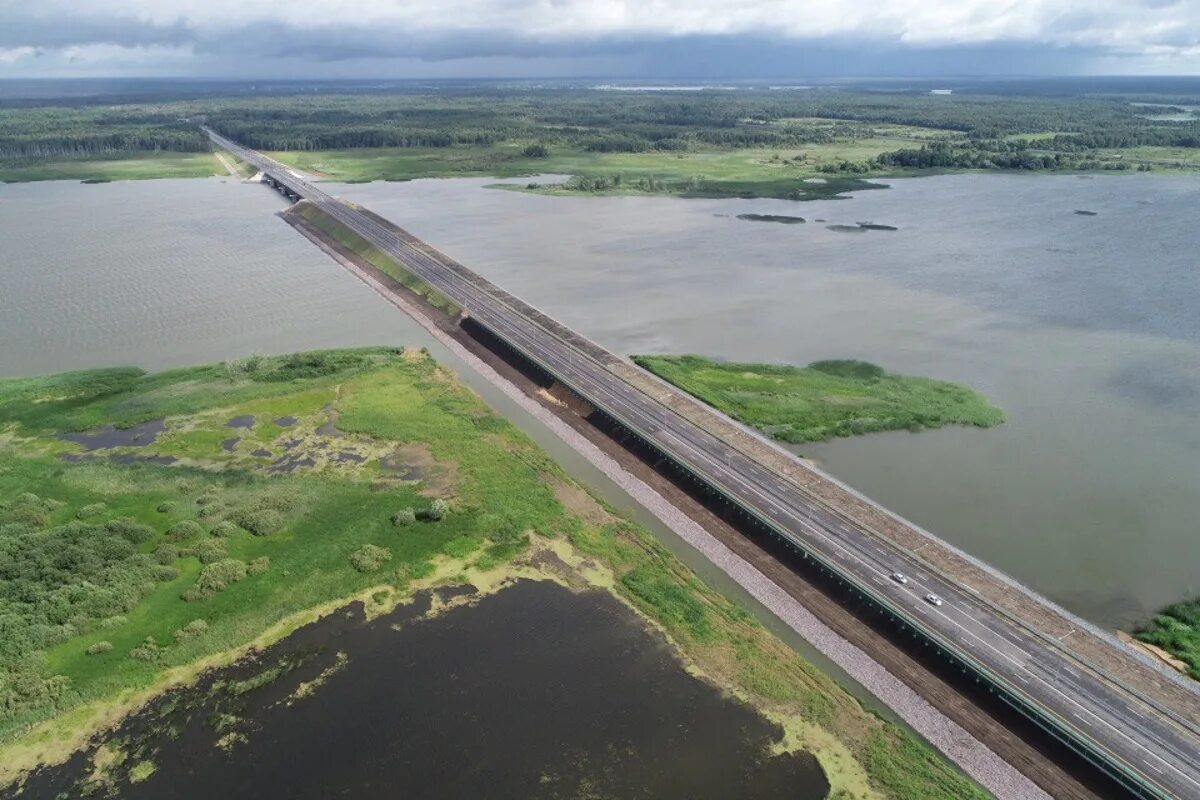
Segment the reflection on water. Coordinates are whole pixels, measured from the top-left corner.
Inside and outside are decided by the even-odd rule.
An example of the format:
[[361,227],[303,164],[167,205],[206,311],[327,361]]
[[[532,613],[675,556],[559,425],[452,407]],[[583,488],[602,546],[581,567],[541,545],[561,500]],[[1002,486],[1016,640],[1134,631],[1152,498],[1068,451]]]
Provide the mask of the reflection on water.
[[[863,192],[848,200],[810,202],[535,196],[481,189],[485,181],[425,181],[333,187],[400,223],[504,286],[617,352],[696,352],[732,359],[805,363],[819,358],[861,357],[900,371],[966,382],[990,395],[1010,416],[1001,428],[875,435],[802,448],[835,474],[905,515],[1085,616],[1108,625],[1125,624],[1200,588],[1200,559],[1195,559],[1195,508],[1200,495],[1200,286],[1196,268],[1200,179],[1174,176],[1067,177],[968,175],[898,181],[887,191]],[[900,230],[849,237],[819,225],[749,225],[735,217],[745,214],[793,214],[847,226],[866,220]]]
[[[307,626],[249,662],[207,675],[197,687],[170,692],[124,723],[105,740],[136,749],[116,771],[116,794],[124,798],[326,798],[330,797],[547,798],[611,797],[692,798],[772,797],[819,800],[830,788],[818,763],[811,754],[770,754],[782,731],[747,706],[687,673],[661,636],[649,633],[628,608],[604,592],[574,593],[553,583],[525,581],[472,605],[425,618],[429,597],[366,623],[360,605]],[[33,774],[22,797],[81,797],[80,783],[90,772],[90,753],[77,755],[67,764]],[[146,780],[131,783],[126,772],[145,760],[158,767]]]

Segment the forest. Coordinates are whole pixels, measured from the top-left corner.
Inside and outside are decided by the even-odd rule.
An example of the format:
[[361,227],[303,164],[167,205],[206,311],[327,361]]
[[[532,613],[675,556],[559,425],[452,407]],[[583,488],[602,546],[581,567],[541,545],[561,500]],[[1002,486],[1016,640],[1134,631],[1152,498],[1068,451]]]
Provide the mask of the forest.
[[[529,159],[560,152],[587,154],[644,153],[676,154],[738,150],[785,150],[877,139],[898,130],[916,137],[868,159],[847,158],[820,171],[859,174],[949,168],[1032,170],[1055,169],[1129,169],[1112,152],[1143,146],[1200,149],[1200,121],[1161,121],[1136,102],[1138,95],[992,94],[932,95],[915,91],[877,92],[844,87],[783,91],[746,88],[735,91],[620,92],[578,87],[507,88],[484,85],[377,90],[340,88],[330,93],[281,92],[254,97],[239,93],[147,102],[121,97],[97,98],[65,104],[23,102],[0,110],[0,162],[7,164],[53,159],[101,158],[133,153],[209,151],[210,146],[197,128],[201,122],[258,150],[301,152],[372,148],[490,151],[507,147]],[[1171,102],[1185,104],[1196,98],[1179,94]]]

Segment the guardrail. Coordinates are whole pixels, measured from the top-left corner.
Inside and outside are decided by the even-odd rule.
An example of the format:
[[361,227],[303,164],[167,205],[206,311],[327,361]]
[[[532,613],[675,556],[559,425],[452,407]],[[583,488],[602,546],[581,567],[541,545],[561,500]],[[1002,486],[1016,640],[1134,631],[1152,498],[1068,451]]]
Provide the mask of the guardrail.
[[742,501],[737,494],[712,476],[701,474],[655,443],[639,425],[597,400],[562,376],[536,356],[475,317],[474,322],[593,406],[636,437],[640,442],[707,486],[809,559],[901,624],[934,646],[946,656],[996,689],[1004,702],[1138,796],[1152,800],[1173,800],[1173,796],[1146,780],[1123,760],[1112,757],[1108,750],[1052,712],[1010,682],[993,672],[981,662],[956,647],[944,637],[836,565],[823,554]]

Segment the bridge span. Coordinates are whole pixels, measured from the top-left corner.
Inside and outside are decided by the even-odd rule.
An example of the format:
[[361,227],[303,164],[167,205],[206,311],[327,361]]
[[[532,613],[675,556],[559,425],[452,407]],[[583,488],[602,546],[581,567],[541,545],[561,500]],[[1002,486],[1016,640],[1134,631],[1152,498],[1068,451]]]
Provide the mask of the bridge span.
[[[748,515],[945,656],[1010,705],[1141,798],[1200,798],[1200,690],[1186,681],[1161,672],[1114,641],[1091,633],[1087,656],[1050,631],[992,601],[987,593],[956,579],[910,549],[901,547],[851,516],[814,496],[795,480],[736,441],[665,402],[614,365],[623,362],[416,239],[380,224],[376,219],[332,197],[288,167],[205,128],[214,143],[263,171],[268,183],[291,199],[304,198],[385,252],[458,305],[474,321],[581,396],[652,449]],[[1064,622],[1058,630],[1069,630],[1079,622],[1046,602],[1044,612]],[[908,576],[905,584],[892,579],[893,572]],[[942,598],[940,605],[927,601],[928,594]],[[1096,645],[1113,649],[1096,656]]]

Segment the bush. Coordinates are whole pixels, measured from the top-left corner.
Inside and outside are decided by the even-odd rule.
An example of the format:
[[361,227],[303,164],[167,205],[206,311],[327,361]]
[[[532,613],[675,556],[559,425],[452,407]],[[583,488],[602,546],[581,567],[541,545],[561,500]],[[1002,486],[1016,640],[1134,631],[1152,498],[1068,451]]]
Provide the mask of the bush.
[[172,565],[180,556],[179,548],[172,544],[168,543],[162,543],[153,552],[155,561],[160,565]]
[[429,507],[424,514],[425,518],[430,521],[441,521],[450,508],[444,499],[438,498],[433,500]]
[[153,637],[148,636],[141,644],[130,651],[129,655],[136,660],[148,662],[156,662],[162,657],[162,648],[158,646]]
[[194,619],[182,628],[174,631],[174,638],[179,642],[184,642],[195,638],[207,632],[209,625],[204,619]]
[[164,501],[157,506],[157,512],[166,514],[172,512],[177,508],[177,504],[173,501]]
[[285,522],[283,515],[274,509],[266,508],[246,511],[238,515],[237,522],[243,528],[258,536],[265,536],[275,532],[282,528]]
[[87,655],[99,655],[109,652],[114,649],[112,643],[107,641],[98,641],[87,647],[85,651]]
[[350,562],[354,569],[362,573],[369,573],[377,571],[392,557],[391,550],[367,543],[350,555]]
[[76,517],[82,520],[94,517],[104,513],[107,508],[106,504],[101,502],[84,506],[77,511]]
[[126,517],[106,522],[104,527],[110,532],[115,533],[135,545],[144,543],[154,536],[156,532],[152,527],[138,523],[132,519]]
[[548,150],[544,144],[538,143],[534,143],[525,147],[522,152],[525,157],[532,158],[546,158],[549,154]]
[[204,539],[194,547],[194,553],[201,563],[206,565],[214,563],[221,560],[227,556],[225,544],[221,539]]
[[267,571],[270,567],[270,559],[266,556],[262,556],[251,561],[246,568],[249,575],[256,575]]
[[415,523],[417,516],[415,510],[411,507],[407,507],[398,511],[392,515],[391,520],[393,524],[398,527],[403,527]]
[[194,586],[183,594],[183,599],[189,602],[200,600],[209,599],[233,584],[245,578],[248,572],[248,566],[245,562],[234,559],[224,559],[208,565],[203,568]]
[[231,520],[223,520],[216,523],[210,531],[211,536],[222,538],[229,538],[244,530]]
[[204,532],[199,523],[194,520],[184,520],[173,525],[167,532],[167,537],[170,542],[179,542],[200,536]]

